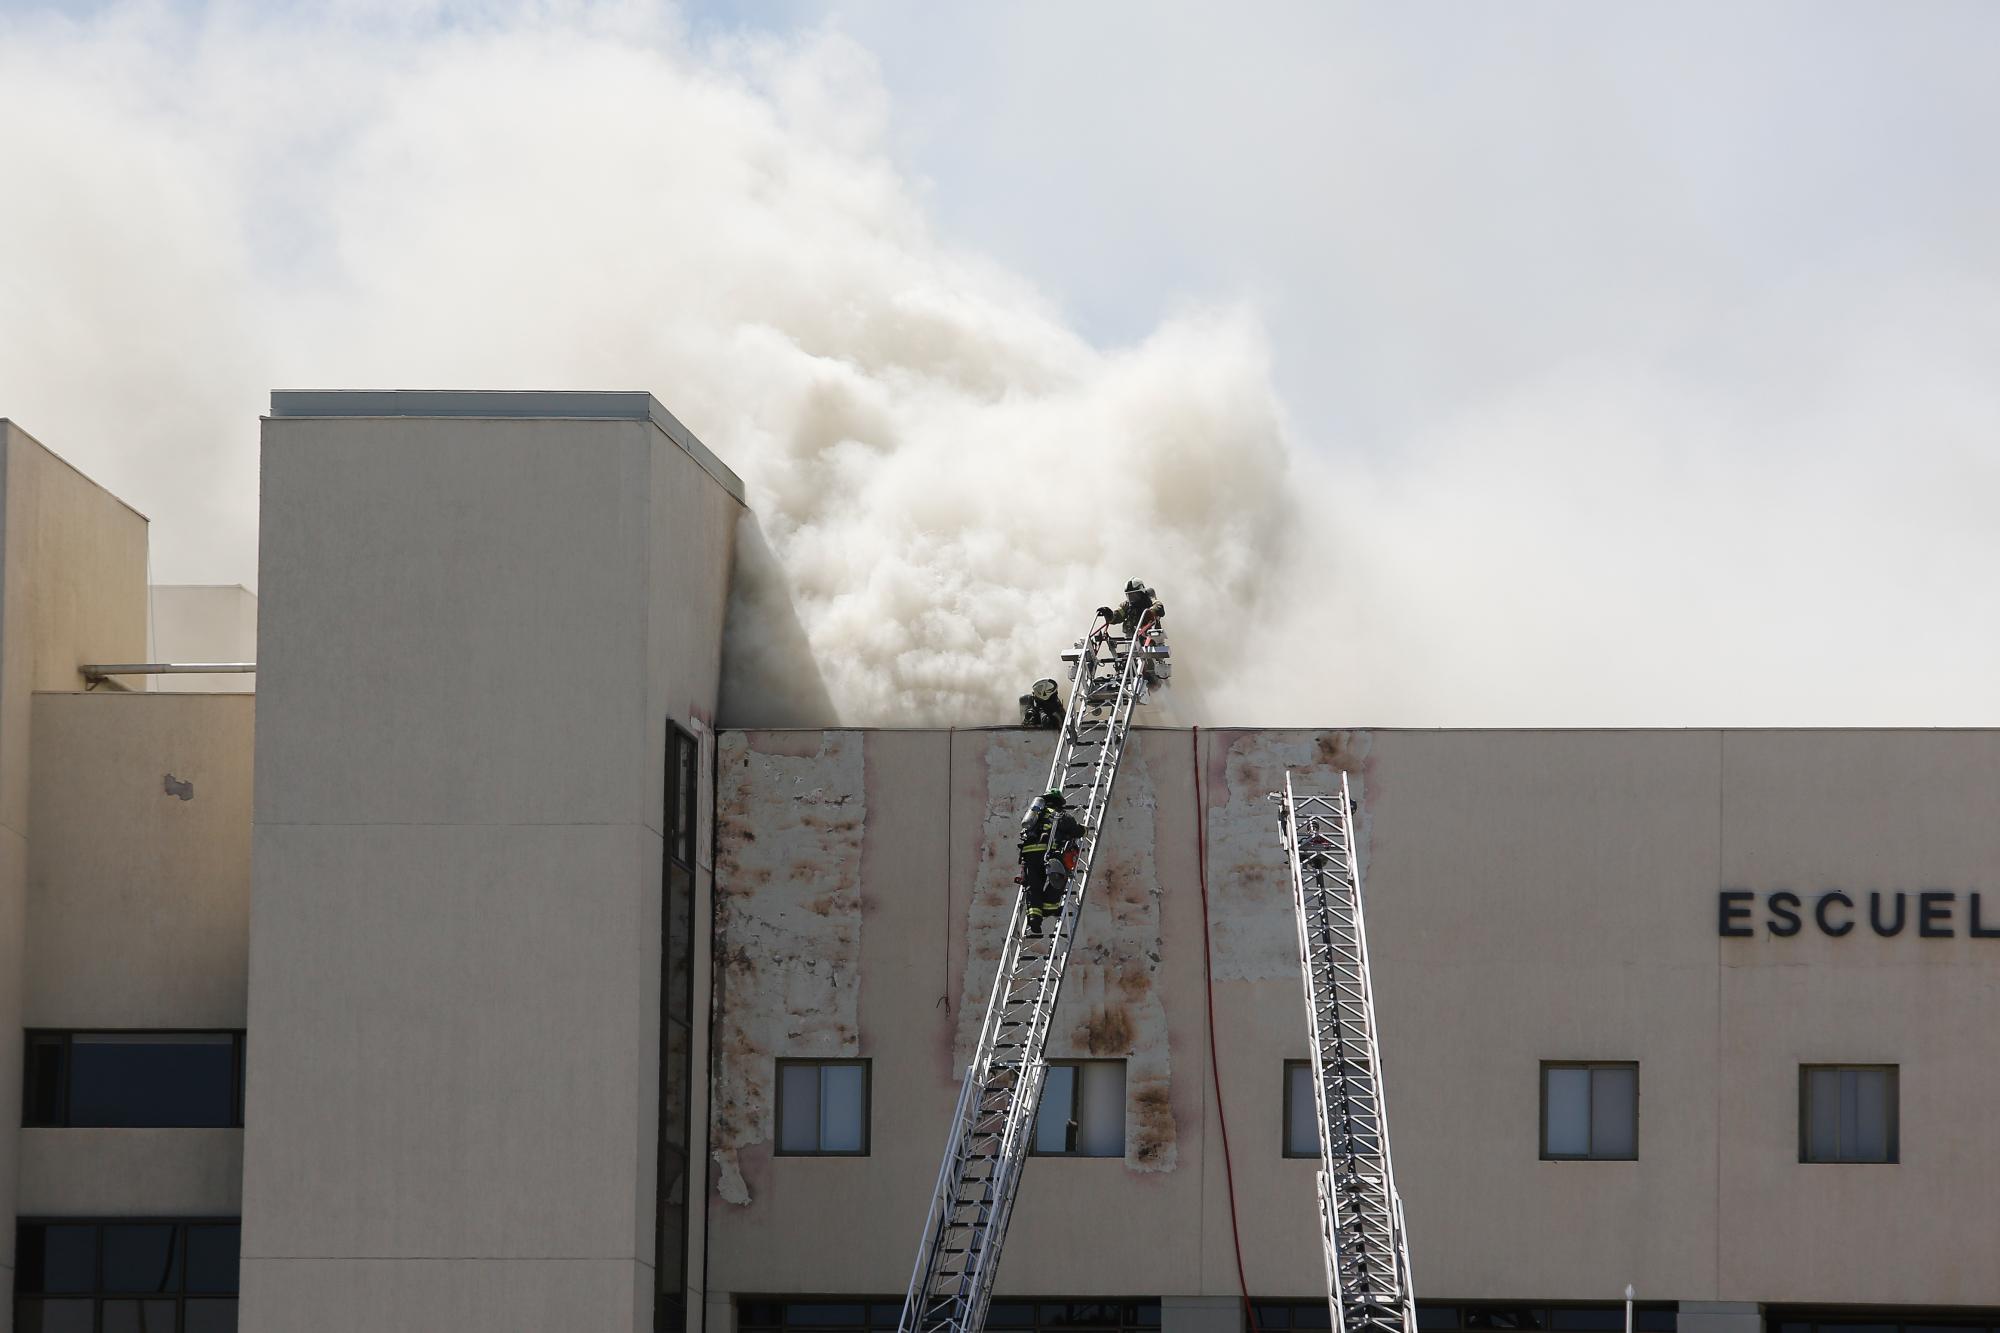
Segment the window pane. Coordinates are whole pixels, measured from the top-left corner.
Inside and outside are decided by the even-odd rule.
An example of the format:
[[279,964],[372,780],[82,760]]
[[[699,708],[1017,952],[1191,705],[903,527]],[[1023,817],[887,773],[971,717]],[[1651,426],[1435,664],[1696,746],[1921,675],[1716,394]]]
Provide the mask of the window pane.
[[1550,1068],[1545,1071],[1546,1087],[1546,1130],[1545,1153],[1557,1156],[1586,1156],[1589,1150],[1590,1111],[1590,1070],[1575,1068]]
[[237,1299],[191,1298],[185,1302],[185,1321],[181,1333],[237,1333]]
[[1457,1307],[1420,1303],[1417,1308],[1417,1325],[1420,1330],[1446,1330],[1460,1328],[1460,1314]]
[[1331,1308],[1324,1302],[1315,1302],[1294,1307],[1294,1327],[1301,1329],[1325,1329],[1331,1327]]
[[1077,1150],[1081,1155],[1097,1157],[1122,1157],[1124,1152],[1125,1108],[1125,1065],[1123,1061],[1092,1061],[1080,1066],[1079,1124]]
[[819,1100],[819,1067],[810,1065],[787,1064],[780,1066],[780,1117],[778,1149],[782,1152],[814,1152],[818,1150]]
[[101,1333],[176,1333],[177,1302],[173,1300],[127,1300],[107,1299],[102,1304]]
[[838,1327],[863,1325],[866,1321],[866,1305],[857,1303],[798,1303],[787,1306],[786,1317],[788,1326]]
[[186,1229],[186,1291],[193,1293],[237,1293],[240,1243],[240,1225],[196,1225]]
[[24,1091],[23,1126],[60,1126],[63,1122],[62,1092],[65,1078],[64,1038],[55,1034],[30,1037],[27,1046],[26,1081]]
[[20,1300],[16,1306],[16,1333],[93,1333],[95,1319],[94,1300]]
[[1642,1308],[1635,1311],[1635,1333],[1677,1333],[1677,1311],[1672,1309],[1646,1309]]
[[1841,1070],[1838,1075],[1839,1115],[1838,1143],[1840,1160],[1854,1160],[1857,1135],[1858,1103],[1857,1073],[1852,1070]]
[[90,1225],[28,1225],[18,1227],[16,1289],[23,1293],[87,1293],[96,1291],[97,1229]]
[[1046,1072],[1036,1122],[1034,1152],[1048,1154],[1059,1154],[1071,1151],[1070,1125],[1075,1096],[1076,1067],[1071,1065],[1050,1065]]
[[1315,1157],[1319,1155],[1317,1114],[1313,1085],[1313,1069],[1309,1062],[1291,1064],[1287,1068],[1286,1097],[1288,1134],[1285,1150],[1288,1155],[1299,1157]]
[[1890,1078],[1888,1072],[1883,1070],[1849,1071],[1855,1085],[1856,1121],[1854,1140],[1849,1155],[1851,1160],[1869,1162],[1886,1162],[1889,1158],[1889,1090]]
[[174,1226],[166,1224],[118,1224],[103,1226],[103,1291],[128,1293],[147,1292],[177,1292],[181,1288]]
[[1839,1160],[1839,1077],[1837,1069],[1812,1069],[1807,1072],[1808,1126],[1808,1160],[1827,1162]]
[[859,1063],[821,1066],[820,1107],[820,1149],[824,1152],[860,1152],[864,1149],[866,1120],[865,1071]]
[[986,1322],[988,1327],[1032,1327],[1034,1323],[1033,1305],[1023,1302],[1007,1302],[995,1301],[990,1305]]
[[1630,1068],[1604,1068],[1592,1070],[1591,1156],[1601,1158],[1630,1158],[1636,1156],[1636,1091],[1637,1071]]
[[71,1040],[69,1123],[74,1126],[133,1127],[231,1126],[235,1121],[235,1072],[234,1041],[230,1034],[126,1034],[76,1033]]
[[[1549,1327],[1559,1333],[1583,1333],[1587,1331],[1602,1331],[1613,1333],[1624,1328],[1623,1306],[1597,1306],[1593,1307],[1558,1307],[1551,1310]],[[1601,1098],[1603,1091],[1601,1082],[1597,1093]],[[1600,1079],[1603,1073],[1628,1071],[1599,1071]]]

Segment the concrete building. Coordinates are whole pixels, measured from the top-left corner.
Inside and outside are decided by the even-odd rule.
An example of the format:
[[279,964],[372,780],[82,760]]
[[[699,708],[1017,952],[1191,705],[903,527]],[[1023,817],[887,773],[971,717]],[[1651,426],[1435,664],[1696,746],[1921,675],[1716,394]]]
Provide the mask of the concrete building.
[[[735,476],[647,394],[277,394],[265,422],[256,695],[91,687],[82,667],[146,657],[145,522],[8,425],[0,486],[0,1107],[22,1128],[0,1136],[0,1223],[15,1329],[591,1329],[788,1333],[891,1328],[1012,895],[1014,821],[1047,761],[1047,737],[1017,730],[745,728],[718,714],[735,552],[755,535]],[[1306,1027],[1270,790],[1347,774],[1357,789],[1390,1118],[1427,1330],[1622,1328],[1621,1291],[1636,1286],[1646,1333],[1795,1333],[1864,1325],[1881,1333],[2000,1326],[1988,1108],[2000,1092],[2000,732],[1142,730],[1127,755],[1049,1051],[1057,1063],[999,1278],[992,1328],[1198,1333],[1325,1327],[1309,1118],[1298,1115]],[[199,606],[153,644],[202,661],[241,656],[242,599],[171,595]]]

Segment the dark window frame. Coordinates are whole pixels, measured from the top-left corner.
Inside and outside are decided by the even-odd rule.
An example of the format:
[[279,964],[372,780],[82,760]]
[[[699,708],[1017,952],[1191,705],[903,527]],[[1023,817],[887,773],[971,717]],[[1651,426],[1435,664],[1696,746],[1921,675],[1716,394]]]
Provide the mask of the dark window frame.
[[[1038,1146],[1040,1107],[1037,1107],[1036,1128],[1030,1135],[1030,1155],[1040,1157],[1109,1160],[1120,1160],[1126,1156],[1123,1131],[1118,1154],[1096,1154],[1077,1151],[1075,1144],[1081,1125],[1083,1081],[1080,1075],[1071,1079],[1071,1104],[1065,1141],[1068,1146],[1060,1151],[1044,1151]],[[1079,1069],[1087,1065],[1118,1065],[1123,1069],[1126,1106],[1121,1106],[1121,1111],[1129,1110],[1129,1061],[1123,1057],[1087,1057],[1082,1058],[1049,1060],[1045,1062],[1050,1069],[1059,1067]]]
[[688,730],[669,721],[667,729],[667,757],[663,796],[664,839],[669,860],[692,871],[697,859],[700,770],[700,739]]
[[[1311,1153],[1294,1152],[1291,1147],[1295,1125],[1295,1110],[1291,1094],[1293,1070],[1301,1068],[1311,1071],[1314,1063],[1310,1059],[1290,1059],[1283,1061],[1281,1097],[1281,1154],[1285,1159],[1320,1161],[1323,1156],[1323,1144]],[[1317,1096],[1313,1100],[1312,1116],[1317,1137]]]
[[[864,1158],[872,1155],[872,1057],[780,1057],[774,1065],[773,1156],[793,1158]],[[862,1069],[861,1146],[857,1150],[815,1148],[810,1150],[782,1149],[784,1118],[784,1069],[791,1067],[840,1067],[857,1066]]]
[[[1540,1110],[1538,1140],[1540,1160],[1563,1162],[1606,1161],[1635,1161],[1639,1159],[1641,1104],[1639,1061],[1579,1060],[1546,1060],[1539,1063]],[[1633,1076],[1632,1149],[1630,1154],[1601,1154],[1594,1150],[1596,1078],[1590,1078],[1586,1122],[1593,1143],[1584,1154],[1555,1153],[1550,1150],[1548,1134],[1549,1075],[1552,1070],[1574,1070],[1596,1071],[1601,1069],[1630,1070]]]
[[[1871,1165],[1896,1165],[1900,1163],[1900,1065],[1880,1063],[1801,1063],[1798,1071],[1799,1117],[1798,1159],[1801,1164],[1866,1166]],[[1843,1157],[1822,1158],[1810,1156],[1810,1074],[1814,1072],[1881,1072],[1887,1075],[1886,1138],[1887,1156],[1879,1158]]]
[[[17,1220],[14,1259],[16,1263],[15,1290],[9,1294],[17,1323],[21,1322],[23,1308],[52,1302],[91,1301],[94,1326],[101,1325],[105,1301],[171,1301],[175,1307],[174,1327],[185,1325],[187,1301],[241,1301],[241,1216],[201,1216],[197,1215],[52,1217],[28,1214]],[[88,1292],[31,1292],[21,1290],[25,1275],[19,1266],[29,1233],[42,1227],[96,1227],[93,1282]],[[171,1226],[174,1230],[172,1263],[177,1283],[172,1291],[112,1291],[106,1283],[104,1227]],[[238,1261],[236,1285],[228,1290],[196,1290],[191,1288],[188,1257],[189,1229],[197,1227],[233,1227],[238,1229]]]
[[[21,1111],[21,1127],[41,1129],[86,1128],[215,1129],[242,1129],[245,1121],[247,1030],[240,1028],[175,1028],[31,1028],[24,1030]],[[228,1124],[185,1126],[138,1125],[106,1126],[78,1126],[72,1121],[71,1092],[74,1041],[78,1037],[201,1037],[224,1036],[232,1037],[231,1116]],[[55,1095],[55,1112],[51,1119],[32,1118],[39,1101],[35,1053],[52,1045],[59,1049],[60,1086]]]
[[[675,1241],[666,1231],[666,1213],[674,1168],[684,1173],[686,1194],[698,1197],[690,1151],[696,1131],[692,1123],[694,1060],[693,1028],[696,960],[695,925],[699,915],[700,886],[697,867],[702,830],[698,826],[701,784],[714,776],[703,770],[701,737],[671,719],[667,720],[663,762],[660,1038],[657,1068],[655,1297],[653,1320],[655,1330],[678,1330],[687,1324],[682,1302],[688,1281],[693,1229],[682,1219],[677,1240],[680,1298],[658,1288],[668,1276],[666,1247]],[[669,1124],[670,1079],[682,1083],[681,1124]],[[684,885],[684,906],[677,905],[676,883]],[[678,1057],[673,1049],[676,1032],[681,1039]],[[677,958],[681,975],[676,986],[674,978]]]

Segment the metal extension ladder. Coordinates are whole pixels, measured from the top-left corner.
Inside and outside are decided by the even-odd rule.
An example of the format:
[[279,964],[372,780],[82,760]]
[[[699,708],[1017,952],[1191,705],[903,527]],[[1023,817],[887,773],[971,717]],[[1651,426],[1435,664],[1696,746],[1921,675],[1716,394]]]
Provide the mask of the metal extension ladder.
[[1072,664],[1070,698],[1047,786],[1064,788],[1069,812],[1084,829],[1054,929],[1042,937],[1025,936],[1025,904],[1017,897],[976,1051],[966,1073],[899,1325],[900,1333],[981,1333],[1021,1172],[1030,1149],[1046,1068],[1043,1053],[1095,855],[1097,838],[1125,746],[1134,707],[1145,699],[1152,678],[1165,679],[1170,665],[1164,635],[1156,619],[1141,623],[1130,638],[1113,639],[1096,627],[1062,657]]
[[1394,1182],[1348,782],[1342,773],[1339,794],[1306,796],[1295,793],[1289,771],[1280,800],[1281,835],[1289,857],[1311,1047],[1321,1164],[1317,1182],[1331,1316],[1336,1333],[1416,1333],[1415,1309],[1402,1207]]

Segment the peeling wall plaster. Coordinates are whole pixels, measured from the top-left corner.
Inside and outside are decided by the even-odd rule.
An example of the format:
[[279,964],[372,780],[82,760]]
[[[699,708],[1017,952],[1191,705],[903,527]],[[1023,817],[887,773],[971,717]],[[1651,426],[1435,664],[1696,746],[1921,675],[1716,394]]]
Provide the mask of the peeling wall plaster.
[[865,737],[858,732],[725,733],[719,739],[714,917],[716,1023],[711,1137],[714,1189],[726,1203],[749,1205],[753,1185],[768,1162],[774,1129],[774,1058],[860,1055],[861,873],[865,817]]
[[1336,771],[1348,773],[1354,797],[1362,803],[1358,845],[1364,865],[1368,838],[1365,775],[1372,734],[1365,731],[1278,732],[1264,731],[1212,732],[1208,792],[1209,877],[1213,908],[1214,975],[1217,981],[1298,980],[1298,942],[1285,861],[1278,840],[1277,808],[1268,795],[1282,790],[1286,769],[1292,770],[1302,790],[1327,791]]
[[[1049,1059],[1125,1057],[1127,1061],[1126,1167],[1136,1172],[1171,1171],[1178,1165],[1178,1130],[1169,1097],[1171,1074],[1167,1014],[1156,990],[1162,950],[1161,893],[1154,852],[1158,823],[1154,784],[1139,744],[1126,749],[1100,841],[1047,1050]],[[1054,738],[1045,734],[990,732],[985,755],[987,797],[966,934],[967,947],[954,1050],[955,1067],[961,1071],[970,1058],[995,976],[1000,945],[1019,889],[1012,881],[1019,867],[1015,849],[1020,813],[1045,782]]]

